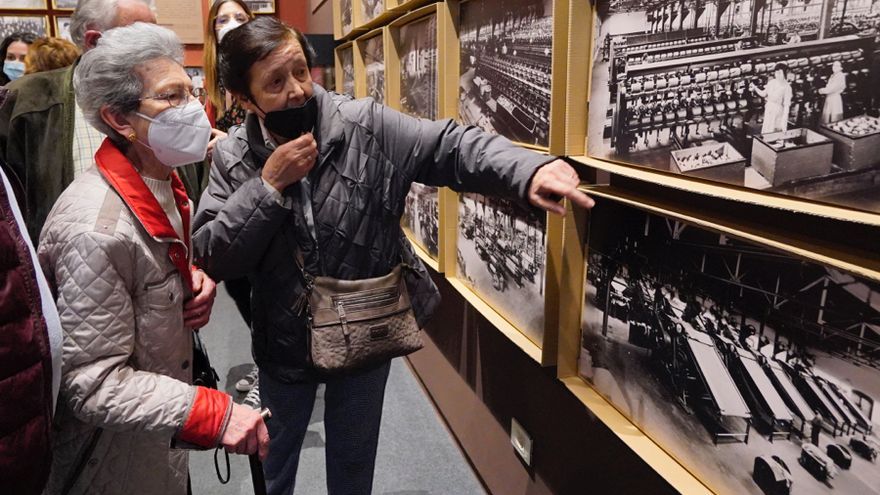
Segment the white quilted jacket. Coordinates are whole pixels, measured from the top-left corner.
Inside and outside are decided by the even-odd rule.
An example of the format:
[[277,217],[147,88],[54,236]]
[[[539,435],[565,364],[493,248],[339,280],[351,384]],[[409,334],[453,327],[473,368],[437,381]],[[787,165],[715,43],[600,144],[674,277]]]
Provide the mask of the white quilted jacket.
[[153,494],[170,495],[186,493],[188,455],[183,451],[169,449],[171,441],[184,425],[193,406],[196,388],[191,385],[192,344],[190,330],[184,327],[182,312],[185,286],[168,256],[169,242],[154,239],[94,166],[74,181],[59,198],[44,227],[39,248],[42,267],[57,289],[57,304],[64,332],[62,380],[53,445],[54,459],[47,493],[62,493],[66,485],[72,494]]

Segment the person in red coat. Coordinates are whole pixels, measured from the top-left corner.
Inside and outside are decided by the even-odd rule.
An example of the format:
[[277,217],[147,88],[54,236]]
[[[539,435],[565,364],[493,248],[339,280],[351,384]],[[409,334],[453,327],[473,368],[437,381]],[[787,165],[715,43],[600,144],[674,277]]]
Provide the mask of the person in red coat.
[[[61,360],[61,337],[60,322],[49,287],[38,262],[19,208],[13,186],[8,179],[3,166],[0,166],[0,266],[0,399],[0,478],[3,492],[25,495],[41,493],[47,480],[51,462],[50,438],[52,418],[59,388]],[[5,90],[0,95],[0,106],[5,100]]]

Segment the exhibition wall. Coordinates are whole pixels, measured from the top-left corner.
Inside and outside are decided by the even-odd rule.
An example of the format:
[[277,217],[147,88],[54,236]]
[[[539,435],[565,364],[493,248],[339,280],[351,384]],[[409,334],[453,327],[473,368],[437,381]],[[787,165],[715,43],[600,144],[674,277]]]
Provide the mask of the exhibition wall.
[[[878,93],[880,14],[868,0],[615,1],[511,0],[424,1],[334,0],[337,60],[350,60],[345,91],[423,118],[454,118],[539,152],[565,157],[579,170],[584,190],[598,200],[592,213],[570,207],[566,217],[537,215],[513,202],[414,184],[402,227],[442,285],[450,308],[443,315],[444,328],[429,328],[430,344],[409,359],[487,486],[498,494],[525,491],[574,493],[578,476],[564,466],[598,474],[607,468],[590,449],[623,448],[622,465],[634,471],[650,470],[661,480],[650,492],[719,493],[876,493],[880,484],[877,398],[880,373],[880,257],[880,97]],[[491,457],[515,459],[508,443],[512,419],[526,423],[536,449],[527,468]],[[491,450],[470,438],[478,423],[463,411],[488,415]],[[583,450],[568,452],[562,429],[583,437]],[[620,489],[633,480],[619,478],[602,487]],[[551,419],[556,408],[572,413],[564,422]]]

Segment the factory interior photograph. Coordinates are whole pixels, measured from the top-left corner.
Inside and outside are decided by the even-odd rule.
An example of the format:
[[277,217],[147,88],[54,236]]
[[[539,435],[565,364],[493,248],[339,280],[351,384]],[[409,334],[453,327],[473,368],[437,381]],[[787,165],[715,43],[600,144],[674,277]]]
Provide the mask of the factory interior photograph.
[[875,56],[880,14],[872,0],[749,0],[735,1],[667,0],[651,1],[616,0],[598,2],[594,35],[588,148],[593,156],[725,183],[880,212],[880,78],[880,61]]

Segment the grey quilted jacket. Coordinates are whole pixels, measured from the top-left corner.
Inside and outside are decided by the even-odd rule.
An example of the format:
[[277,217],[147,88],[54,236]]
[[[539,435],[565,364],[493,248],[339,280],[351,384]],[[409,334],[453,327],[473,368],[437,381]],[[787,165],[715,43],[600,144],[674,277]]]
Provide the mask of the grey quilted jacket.
[[[309,273],[351,280],[383,276],[402,261],[418,268],[418,274],[406,278],[418,320],[423,325],[439,299],[438,292],[401,231],[400,221],[407,193],[413,182],[524,200],[531,177],[550,157],[522,149],[502,137],[489,135],[474,127],[461,126],[450,120],[434,121],[412,118],[367,99],[353,100],[314,85],[319,111],[315,134],[320,158],[308,176],[308,195],[301,190],[305,182],[295,183],[282,192],[290,200],[281,202],[262,182],[259,171],[271,152],[265,147],[258,119],[253,114],[216,145],[209,184],[202,197],[194,223],[193,245],[196,263],[217,281],[248,276],[252,284],[253,352],[260,369],[288,382],[321,379],[308,362],[307,321],[292,308],[303,291],[303,280],[294,260],[295,248],[302,250]],[[305,218],[310,209],[313,216],[314,236]]]
[[64,333],[62,378],[53,442],[54,460],[46,493],[57,494],[67,487],[70,494],[185,494],[188,469],[186,452],[170,450],[171,440],[179,434],[191,413],[198,388],[191,385],[192,340],[183,320],[182,303],[187,291],[168,255],[169,243],[152,238],[95,166],[76,179],[59,197],[42,231],[39,256],[47,276],[57,291],[57,305]]

